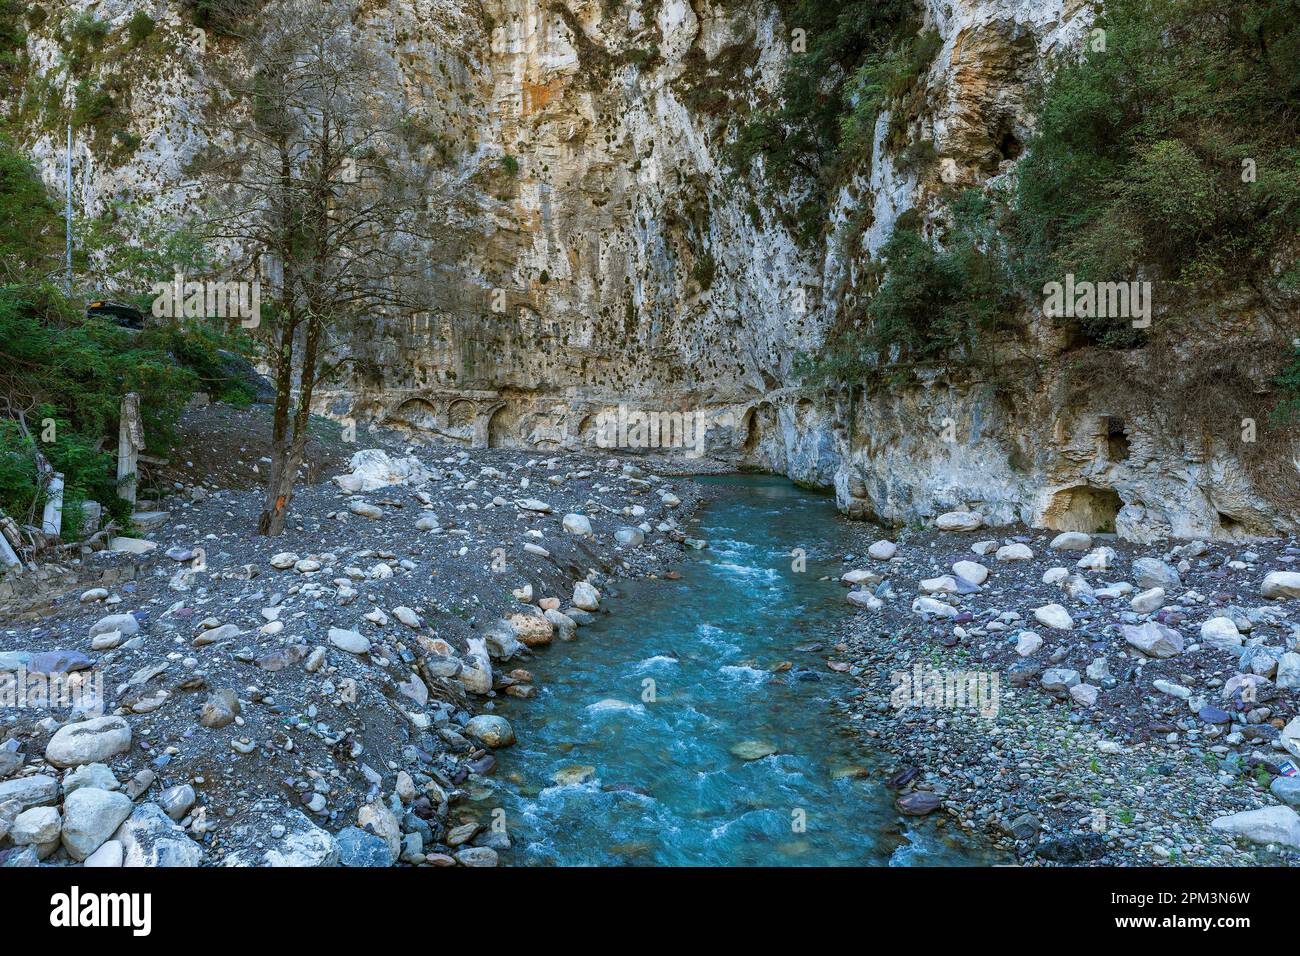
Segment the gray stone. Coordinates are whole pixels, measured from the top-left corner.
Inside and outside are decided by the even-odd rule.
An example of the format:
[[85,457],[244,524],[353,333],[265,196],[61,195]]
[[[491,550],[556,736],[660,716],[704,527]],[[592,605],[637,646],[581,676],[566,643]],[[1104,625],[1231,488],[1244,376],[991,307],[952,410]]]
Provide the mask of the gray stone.
[[0,783],[0,806],[13,800],[23,809],[56,803],[59,795],[59,783],[55,778],[45,775],[33,775]]
[[1300,806],[1300,777],[1293,776],[1291,777],[1279,776],[1274,778],[1270,787],[1270,792],[1285,803],[1293,807]]
[[371,647],[371,641],[354,630],[331,627],[328,632],[329,642],[338,649],[357,655],[368,653]]
[[1300,598],[1300,572],[1293,572],[1275,571],[1266,575],[1262,585],[1262,594],[1264,598],[1283,599],[1291,599]]
[[132,813],[132,802],[125,794],[91,787],[84,787],[77,790],[66,799],[64,809],[63,845],[75,860],[84,860],[101,847]]
[[12,737],[0,744],[0,781],[14,774],[22,768],[25,758],[19,742]]
[[886,540],[881,540],[873,543],[868,549],[868,556],[876,560],[880,560],[884,561],[889,560],[895,556],[897,549],[897,545],[893,542]]
[[94,763],[81,766],[65,773],[62,782],[65,798],[82,787],[92,787],[105,790],[116,790],[120,789],[120,783],[113,772],[107,765],[100,763]]
[[189,812],[196,802],[196,794],[194,788],[188,783],[167,788],[160,793],[157,802],[171,819],[179,821]]
[[61,820],[58,810],[53,807],[43,806],[26,809],[18,815],[10,828],[9,837],[16,846],[48,844],[58,839],[61,831]]
[[74,767],[89,763],[100,762],[129,750],[132,737],[130,727],[121,716],[104,716],[62,727],[52,737],[46,749],[46,761],[58,767]]
[[1073,628],[1073,621],[1066,609],[1058,604],[1049,604],[1034,610],[1035,619],[1044,625],[1053,629],[1068,630]]
[[1138,594],[1131,599],[1130,605],[1133,611],[1138,614],[1149,614],[1159,609],[1165,602],[1165,590],[1160,587],[1155,587]]
[[377,520],[383,518],[383,510],[379,507],[363,501],[350,501],[347,509],[353,514],[362,517],[373,520]]
[[1070,688],[1080,683],[1080,677],[1077,671],[1065,668],[1050,668],[1044,671],[1041,680],[1041,684],[1044,689],[1051,693],[1063,695]]
[[549,609],[544,612],[545,617],[555,627],[556,633],[560,641],[570,641],[576,639],[577,623],[566,614],[554,609]]
[[616,530],[615,535],[615,539],[618,544],[623,547],[638,547],[644,543],[644,534],[639,528],[633,527],[623,527]]
[[463,866],[476,867],[495,867],[498,863],[498,855],[496,851],[487,847],[466,847],[457,851],[454,855],[456,860]]
[[202,725],[211,729],[220,729],[231,724],[240,713],[240,704],[237,696],[233,690],[223,688],[215,690],[210,694],[201,711],[200,720]]
[[113,836],[122,843],[124,856],[123,865],[127,867],[196,867],[202,860],[202,849],[155,803],[143,803],[136,808]]
[[1126,641],[1146,655],[1157,658],[1169,658],[1180,654],[1184,649],[1183,637],[1175,630],[1153,621],[1149,621],[1139,626],[1121,625],[1121,631]]
[[584,581],[575,582],[572,603],[578,608],[592,613],[599,608],[600,595],[596,588]]
[[1214,829],[1236,835],[1260,844],[1277,844],[1293,850],[1300,850],[1300,816],[1290,807],[1278,805],[1261,809],[1241,812],[1215,819],[1211,825]]
[[243,633],[235,624],[226,624],[202,631],[196,635],[192,642],[195,647],[205,646],[232,639]]
[[983,516],[977,513],[966,511],[959,512],[955,511],[939,515],[935,520],[935,525],[938,530],[960,532],[967,532],[979,529],[983,524]]
[[117,868],[122,866],[124,854],[122,844],[115,840],[109,840],[84,860],[83,866],[91,868]]
[[295,809],[289,812],[285,819],[286,834],[280,844],[267,850],[263,858],[263,865],[274,868],[313,868],[336,866],[339,862],[339,849],[333,837],[326,831],[315,825],[305,814]]
[[1282,655],[1278,662],[1277,671],[1275,682],[1278,687],[1290,689],[1300,688],[1300,653],[1289,652]]
[[505,718],[495,715],[483,714],[473,717],[466,725],[465,730],[472,736],[479,740],[486,746],[494,749],[512,745],[515,741],[515,734],[509,722]]
[[1219,649],[1234,649],[1242,646],[1243,640],[1236,626],[1231,619],[1224,617],[1215,617],[1205,621],[1202,625],[1200,633],[1200,641],[1203,645]]
[[562,528],[568,534],[581,537],[591,537],[593,533],[589,519],[583,515],[571,513],[565,515],[562,520]]
[[351,826],[339,832],[335,839],[338,850],[340,865],[347,867],[387,867],[391,865],[389,849],[384,840],[373,834]]
[[1135,586],[1143,589],[1162,588],[1167,593],[1181,586],[1181,578],[1176,569],[1156,558],[1137,558],[1132,563],[1132,568]]
[[109,615],[102,618],[95,624],[91,626],[88,637],[93,638],[99,635],[115,631],[124,636],[130,636],[139,632],[139,621],[130,613]]

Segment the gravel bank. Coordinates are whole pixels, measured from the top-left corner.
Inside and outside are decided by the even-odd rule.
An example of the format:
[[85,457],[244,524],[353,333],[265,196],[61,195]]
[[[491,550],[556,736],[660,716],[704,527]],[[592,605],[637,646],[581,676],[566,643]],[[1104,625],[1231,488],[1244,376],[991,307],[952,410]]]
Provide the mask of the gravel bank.
[[847,725],[893,756],[900,813],[946,812],[963,828],[988,838],[1029,864],[1156,865],[1185,864],[1274,865],[1300,862],[1300,820],[1288,806],[1300,802],[1298,778],[1281,775],[1296,761],[1300,625],[1300,576],[1290,576],[1300,553],[1294,541],[1136,546],[1109,537],[1065,536],[1031,529],[904,532],[870,556],[867,548],[886,537],[864,525],[860,555],[845,559],[849,604],[859,607],[834,654],[860,688],[843,706]]

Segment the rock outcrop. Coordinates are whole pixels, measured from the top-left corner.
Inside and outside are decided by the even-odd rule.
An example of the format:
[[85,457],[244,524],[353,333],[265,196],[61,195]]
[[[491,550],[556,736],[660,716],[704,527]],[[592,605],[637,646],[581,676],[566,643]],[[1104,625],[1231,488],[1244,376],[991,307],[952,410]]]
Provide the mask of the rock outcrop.
[[[1090,8],[1071,0],[1025,6],[1002,0],[925,1],[922,20],[940,39],[908,130],[933,144],[937,160],[924,175],[908,170],[885,146],[886,115],[879,118],[870,165],[849,175],[830,206],[823,240],[799,241],[781,215],[755,201],[756,189],[730,175],[725,146],[745,111],[775,95],[791,55],[791,30],[774,3],[652,0],[615,4],[586,0],[487,0],[479,9],[449,0],[423,0],[380,9],[363,6],[363,25],[401,84],[381,92],[411,119],[399,159],[434,171],[436,188],[464,202],[470,238],[431,264],[444,278],[427,314],[376,317],[336,347],[352,378],[317,397],[320,412],[467,446],[599,450],[611,440],[779,472],[812,486],[833,488],[844,513],[900,525],[973,509],[992,527],[1016,521],[1063,531],[1112,531],[1143,544],[1165,537],[1235,538],[1300,529],[1300,506],[1265,504],[1239,446],[1170,432],[1157,392],[1129,407],[1110,389],[1072,390],[1060,384],[1071,347],[1058,330],[1034,323],[1000,386],[957,373],[924,372],[911,385],[834,394],[802,387],[795,358],[816,349],[904,211],[943,218],[942,188],[983,184],[1012,170],[1032,127],[1025,91],[1050,57],[1078,49],[1090,24]],[[91,216],[118,200],[143,201],[157,221],[188,211],[199,190],[186,171],[214,135],[210,78],[239,55],[234,38],[195,30],[177,6],[162,14],[148,43],[169,55],[146,55],[125,40],[134,4],[70,0],[68,14],[92,14],[111,25],[103,52],[86,67],[92,81],[126,88],[115,120],[125,136],[86,131],[73,149],[76,202]],[[62,177],[63,128],[39,110],[26,112],[18,133],[51,184]],[[30,31],[28,82],[43,74],[58,83],[65,67],[56,18]],[[645,434],[616,428],[640,411],[668,416]],[[841,226],[863,212],[861,238],[844,244]]]

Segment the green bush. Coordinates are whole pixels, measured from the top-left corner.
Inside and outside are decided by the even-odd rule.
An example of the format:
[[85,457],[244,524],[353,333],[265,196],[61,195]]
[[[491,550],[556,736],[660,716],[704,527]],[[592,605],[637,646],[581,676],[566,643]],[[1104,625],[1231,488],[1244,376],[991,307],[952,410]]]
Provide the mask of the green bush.
[[80,14],[66,24],[64,38],[64,46],[70,71],[79,74],[88,70],[95,53],[102,47],[111,30],[111,25],[106,21],[99,20],[88,12]]
[[891,112],[884,146],[894,152],[906,147],[905,134],[908,125],[923,108],[924,76],[942,44],[938,30],[930,29],[894,42],[882,53],[870,53],[855,71],[847,87],[850,109],[840,117],[840,151],[842,157],[851,157],[859,163],[871,160],[875,126],[880,113],[888,108]]
[[1296,346],[1292,354],[1290,364],[1275,378],[1273,383],[1280,393],[1279,401],[1272,414],[1272,423],[1284,427],[1300,426],[1300,346]]
[[[997,327],[1020,307],[1041,308],[1044,285],[1074,275],[1076,282],[1152,281],[1156,308],[1174,311],[1250,285],[1266,300],[1300,293],[1300,268],[1294,264],[1300,225],[1300,0],[1109,0],[1097,24],[1105,41],[1059,63],[1032,99],[1037,123],[1009,192],[988,201],[968,193],[954,208],[955,228],[934,245],[901,220],[877,264],[880,286],[834,328],[822,353],[804,365],[817,377],[847,379],[900,362],[968,362],[977,356],[981,331]],[[866,57],[850,85],[855,101],[842,126],[845,147],[861,146],[881,105],[915,91],[914,75],[932,42],[921,37],[912,52],[900,45]],[[1117,350],[1150,345],[1166,330],[1159,321],[1151,331],[1134,329],[1129,317],[1058,318],[1080,335],[1079,344]],[[1300,366],[1294,364],[1272,383],[1283,391],[1277,415],[1300,422]],[[920,144],[903,152],[908,161],[927,161]]]
[[[0,468],[0,506],[25,521],[40,510],[33,440],[56,470],[63,471],[69,500],[97,499],[118,515],[130,507],[117,499],[115,469],[111,457],[98,446],[116,433],[121,396],[129,391],[139,392],[146,434],[151,443],[171,439],[175,421],[197,382],[194,373],[176,364],[168,353],[140,344],[131,333],[103,320],[87,318],[53,286],[0,286],[0,387],[10,418],[0,422],[4,464]],[[31,437],[22,434],[19,415]]]
[[241,406],[247,406],[255,396],[254,386],[238,374],[243,362],[231,356],[247,356],[253,352],[253,342],[243,331],[227,329],[211,320],[189,319],[167,324],[148,326],[141,338],[141,344],[150,349],[170,356],[194,377],[195,388],[207,392],[213,399]]
[[27,37],[23,25],[23,16],[24,6],[16,0],[0,0],[0,75],[13,72],[18,68],[20,56],[25,46]]
[[[1060,64],[1034,105],[1039,121],[1020,167],[1010,234],[1014,266],[1030,296],[1070,272],[1079,280],[1116,281],[1151,278],[1158,301],[1168,305],[1194,292],[1219,291],[1254,281],[1272,282],[1270,261],[1300,230],[1300,4],[1293,0],[1109,0],[1096,26],[1104,31],[1104,50],[1089,47],[1081,57]],[[1130,347],[1145,341],[1123,318],[1074,320],[1090,342],[1113,347]]]
[[155,32],[155,21],[144,10],[138,10],[132,16],[127,25],[127,33],[132,46],[138,46],[144,42]]
[[15,149],[7,139],[0,135],[0,284],[17,282],[23,279],[45,278],[59,267],[59,256],[62,251],[62,225],[56,208],[30,161]]
[[[903,49],[917,29],[918,13],[911,0],[787,0],[782,4],[786,28],[806,30],[807,52],[792,54],[776,108],[756,111],[738,131],[729,148],[729,161],[739,176],[749,177],[753,161],[762,157],[767,187],[782,191],[796,185],[807,191],[790,223],[804,240],[814,239],[824,225],[829,196],[846,163],[861,156],[860,131],[847,138],[843,129],[846,117],[854,113],[861,96],[852,78],[869,58],[895,46]],[[859,121],[866,124],[865,110]]]
[[921,234],[916,214],[901,216],[883,248],[877,274],[882,277],[874,293],[847,314],[845,320],[832,331],[820,355],[802,362],[800,369],[811,382],[847,381],[890,373],[914,364],[969,363],[977,360],[983,336],[1004,324],[1015,308],[1014,290],[996,245],[990,201],[978,192],[968,191],[953,204],[953,225],[941,244],[933,243]]

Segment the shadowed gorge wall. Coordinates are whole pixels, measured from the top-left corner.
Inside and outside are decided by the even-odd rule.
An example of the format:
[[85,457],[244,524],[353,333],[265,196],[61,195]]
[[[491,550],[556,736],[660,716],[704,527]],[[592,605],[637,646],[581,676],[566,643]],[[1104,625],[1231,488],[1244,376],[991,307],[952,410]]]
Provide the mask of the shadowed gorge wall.
[[[935,51],[900,104],[878,115],[867,161],[837,173],[819,234],[809,239],[786,212],[799,201],[794,192],[775,203],[760,194],[761,160],[749,175],[730,168],[727,147],[747,118],[777,97],[796,46],[788,3],[667,0],[422,0],[363,4],[365,28],[401,77],[400,87],[378,91],[409,117],[403,160],[436,170],[438,187],[466,203],[469,241],[429,264],[436,292],[420,314],[377,316],[337,343],[342,374],[319,400],[321,412],[400,428],[419,439],[552,450],[596,446],[594,420],[621,406],[707,413],[710,451],[727,462],[781,472],[810,485],[834,488],[843,512],[890,522],[913,522],[956,508],[977,508],[991,524],[1021,520],[1063,530],[1115,530],[1126,537],[1239,536],[1300,528],[1297,502],[1263,497],[1242,448],[1209,436],[1194,445],[1169,427],[1158,394],[1134,410],[1106,389],[1065,387],[1077,356],[1067,333],[1031,315],[1024,336],[998,344],[999,378],[932,368],[893,386],[808,387],[799,374],[797,356],[812,352],[877,279],[878,256],[900,216],[914,209],[927,222],[943,221],[952,191],[1011,175],[1033,130],[1028,91],[1049,60],[1085,43],[1092,14],[1082,3],[985,0],[922,4],[917,21],[935,35]],[[58,79],[69,74],[67,25],[86,15],[110,25],[99,51],[76,69],[83,82],[113,92],[109,117],[79,131],[75,155],[76,199],[89,215],[103,215],[114,201],[142,201],[157,222],[184,215],[202,201],[186,172],[207,140],[209,103],[202,79],[215,61],[237,55],[237,40],[210,29],[199,48],[188,11],[180,5],[74,1],[39,5],[48,16],[28,31],[25,75],[5,104],[15,131],[54,187],[62,176]],[[130,46],[128,23],[142,9],[157,23],[146,47]],[[1186,345],[1197,356],[1232,330],[1221,324]]]

